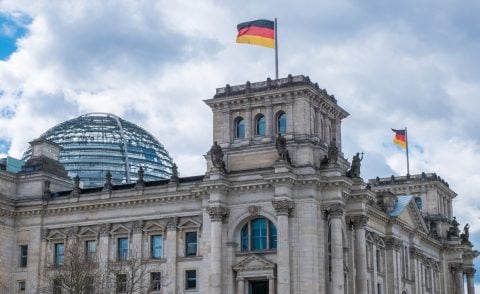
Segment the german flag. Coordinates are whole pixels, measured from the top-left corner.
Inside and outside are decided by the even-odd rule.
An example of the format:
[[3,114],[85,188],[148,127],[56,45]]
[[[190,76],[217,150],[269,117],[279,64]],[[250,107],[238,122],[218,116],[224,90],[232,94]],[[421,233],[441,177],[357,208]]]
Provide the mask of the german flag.
[[396,144],[402,147],[402,148],[406,148],[406,130],[400,130],[392,129],[392,130],[395,134],[395,136],[393,140],[394,144]]
[[236,42],[239,43],[258,45],[271,48],[275,48],[275,40],[274,23],[273,21],[261,19],[262,20],[257,20],[241,23],[237,25],[238,32]]

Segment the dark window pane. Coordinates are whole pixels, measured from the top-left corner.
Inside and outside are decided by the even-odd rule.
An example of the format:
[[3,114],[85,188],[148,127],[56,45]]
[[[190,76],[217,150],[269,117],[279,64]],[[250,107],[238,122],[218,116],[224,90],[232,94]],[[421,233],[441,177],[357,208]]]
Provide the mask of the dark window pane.
[[28,245],[21,245],[19,246],[20,256],[20,267],[27,267],[28,261]]
[[186,256],[195,256],[197,253],[197,232],[187,232],[185,236],[186,240]]
[[249,248],[248,247],[249,238],[248,233],[248,223],[242,228],[241,235],[241,251],[248,251]]
[[277,118],[277,132],[280,133],[286,133],[286,115],[285,113],[281,113]]
[[269,222],[270,230],[270,249],[276,249],[277,247],[277,230],[275,225],[271,222]]
[[151,291],[157,291],[161,290],[161,273],[159,272],[153,272],[150,274],[151,284],[151,288],[150,286]]
[[267,220],[263,218],[258,218],[260,219],[256,219],[251,222],[251,230],[252,234],[251,241],[251,246],[252,250],[263,250],[267,249]]
[[237,118],[235,121],[235,137],[238,138],[244,138],[245,136],[245,124],[243,118]]
[[95,258],[96,254],[96,241],[92,240],[88,241],[86,241],[86,257],[88,260],[92,260]]
[[196,289],[197,285],[196,287],[197,282],[196,275],[196,270],[187,270],[186,273],[186,283],[185,288],[186,290],[191,289]]
[[127,288],[127,278],[125,274],[118,274],[116,277],[116,292],[119,293],[125,293]]
[[258,117],[256,123],[256,135],[264,136],[266,132],[266,124],[265,117],[262,115]]

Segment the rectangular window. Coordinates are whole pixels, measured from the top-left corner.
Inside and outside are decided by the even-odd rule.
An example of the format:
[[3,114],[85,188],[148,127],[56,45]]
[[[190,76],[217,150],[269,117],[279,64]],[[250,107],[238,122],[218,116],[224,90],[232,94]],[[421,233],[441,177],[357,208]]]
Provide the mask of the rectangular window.
[[377,249],[376,252],[376,260],[377,272],[382,272],[381,263],[381,257],[380,250]]
[[19,291],[25,291],[26,289],[26,282],[24,281],[19,281],[18,284],[19,288],[18,286]]
[[54,279],[53,282],[53,294],[62,294],[62,284],[60,280],[56,279]]
[[28,245],[20,245],[19,247],[20,259],[19,266],[23,268],[26,267],[27,267],[28,261]]
[[153,291],[157,291],[161,290],[161,273],[159,272],[152,272],[150,275],[150,279],[151,283],[150,290]]
[[159,259],[162,257],[163,243],[162,235],[152,235],[150,239],[151,247],[151,258],[154,259]]
[[379,284],[377,284],[377,294],[382,294],[382,286],[379,282]]
[[116,241],[118,241],[118,245],[117,243],[118,249],[117,256],[117,260],[122,261],[124,261],[128,259],[128,238],[120,238]]
[[186,270],[185,273],[185,290],[193,290],[197,288],[197,274],[196,270]]
[[54,263],[56,266],[60,266],[64,264],[64,243],[56,243],[54,246]]
[[127,289],[127,279],[126,274],[118,274],[116,277],[116,292],[119,293],[125,293]]
[[87,260],[94,260],[96,255],[96,241],[92,240],[88,240],[90,241],[86,241],[86,256]]
[[185,234],[186,246],[186,256],[196,256],[197,254],[197,232],[188,232]]

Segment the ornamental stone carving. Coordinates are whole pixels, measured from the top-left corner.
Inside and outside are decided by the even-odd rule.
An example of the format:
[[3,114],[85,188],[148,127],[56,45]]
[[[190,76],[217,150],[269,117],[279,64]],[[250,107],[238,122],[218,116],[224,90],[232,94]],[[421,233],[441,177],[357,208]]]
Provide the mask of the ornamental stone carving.
[[210,206],[212,207],[207,207],[207,211],[209,215],[212,222],[215,221],[223,221],[228,218],[229,214],[229,210],[226,208],[222,206]]
[[144,223],[144,221],[140,220],[138,221],[134,221],[132,225],[132,230],[134,233],[138,233],[142,231]]
[[450,264],[450,268],[452,272],[453,273],[462,272],[463,274],[463,263],[452,263]]
[[167,230],[177,230],[178,219],[177,217],[174,217],[170,218],[166,220],[166,224]]
[[329,205],[328,212],[331,217],[342,217],[344,213],[345,208],[343,204],[339,203]]
[[71,226],[66,229],[66,233],[69,238],[75,238],[77,236],[79,229],[77,226]]
[[283,200],[276,200],[272,201],[272,204],[278,216],[279,215],[284,215],[291,216],[292,213],[294,208],[294,202],[290,200],[285,199]]
[[368,216],[363,215],[360,215],[356,216],[350,216],[349,218],[350,222],[353,224],[354,229],[363,229],[365,228],[369,218],[368,217]]
[[110,227],[111,229],[111,224],[102,224],[101,226],[100,224],[99,230],[100,236],[107,236],[109,235]]
[[261,207],[252,205],[248,207],[248,211],[250,216],[257,216],[259,212],[261,209]]
[[475,274],[476,270],[475,268],[466,268],[464,271],[465,273],[468,278],[472,278],[472,280]]
[[386,237],[385,240],[386,249],[388,250],[395,249],[397,250],[401,248],[402,242],[398,239],[394,237]]
[[218,169],[225,172],[226,170],[224,159],[224,154],[220,145],[218,145],[217,141],[215,141],[210,150],[210,154],[212,163],[213,166]]

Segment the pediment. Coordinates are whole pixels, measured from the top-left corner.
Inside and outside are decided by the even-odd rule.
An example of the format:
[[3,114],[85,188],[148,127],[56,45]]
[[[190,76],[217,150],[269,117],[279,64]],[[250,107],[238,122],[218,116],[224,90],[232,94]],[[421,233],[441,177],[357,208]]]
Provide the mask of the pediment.
[[201,227],[201,223],[193,219],[189,218],[187,219],[185,219],[180,222],[177,227],[181,229],[196,228],[197,228]]
[[234,266],[233,269],[238,272],[239,271],[246,271],[265,270],[272,270],[275,268],[275,264],[257,255],[254,254],[249,256]]
[[143,231],[147,232],[154,231],[163,231],[165,230],[165,226],[157,222],[150,222],[152,223],[148,223],[144,226]]
[[67,238],[67,235],[60,230],[52,230],[48,232],[46,239],[49,240],[62,240]]
[[78,235],[80,236],[78,237],[96,237],[98,234],[99,233],[95,231],[90,228],[82,228]]
[[428,229],[421,213],[413,198],[412,199],[398,217],[398,218],[404,222],[409,226],[412,228],[415,228],[420,230],[426,233],[428,233]]
[[132,231],[129,228],[121,224],[118,224],[114,226],[110,232],[110,234],[128,234]]

